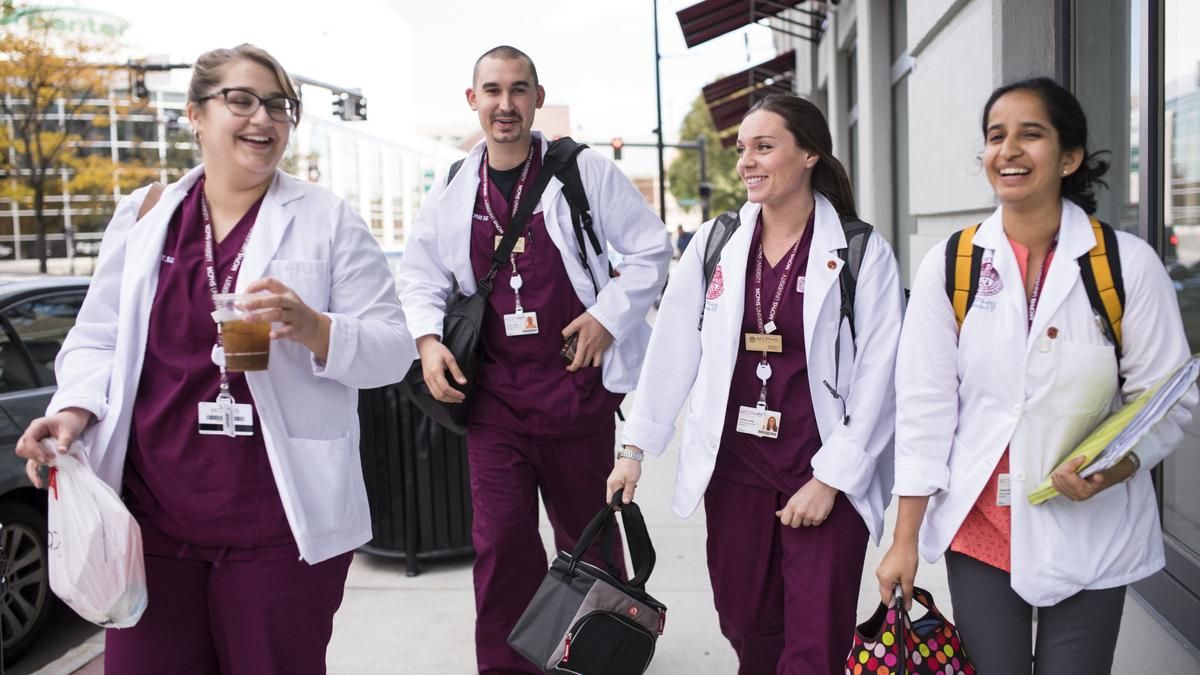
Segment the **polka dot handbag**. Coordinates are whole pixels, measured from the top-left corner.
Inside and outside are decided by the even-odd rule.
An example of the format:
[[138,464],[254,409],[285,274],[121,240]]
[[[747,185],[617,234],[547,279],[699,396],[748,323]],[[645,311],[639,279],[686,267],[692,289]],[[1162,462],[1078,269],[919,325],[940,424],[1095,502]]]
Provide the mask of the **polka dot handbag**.
[[913,599],[928,610],[920,619],[913,620],[903,608],[899,597],[889,606],[881,603],[872,617],[857,628],[845,668],[845,675],[975,675],[975,670],[968,658],[956,629],[937,609],[930,594],[923,589],[914,588]]

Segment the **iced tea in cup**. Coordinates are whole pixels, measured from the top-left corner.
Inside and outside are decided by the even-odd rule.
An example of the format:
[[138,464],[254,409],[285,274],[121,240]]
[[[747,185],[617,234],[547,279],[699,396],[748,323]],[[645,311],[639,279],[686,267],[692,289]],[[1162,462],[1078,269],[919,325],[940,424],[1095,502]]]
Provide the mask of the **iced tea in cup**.
[[215,310],[212,314],[214,320],[220,327],[226,370],[232,372],[255,371],[267,370],[269,359],[271,322],[249,323],[244,320],[246,313],[236,306],[251,299],[253,294],[230,293],[213,295]]

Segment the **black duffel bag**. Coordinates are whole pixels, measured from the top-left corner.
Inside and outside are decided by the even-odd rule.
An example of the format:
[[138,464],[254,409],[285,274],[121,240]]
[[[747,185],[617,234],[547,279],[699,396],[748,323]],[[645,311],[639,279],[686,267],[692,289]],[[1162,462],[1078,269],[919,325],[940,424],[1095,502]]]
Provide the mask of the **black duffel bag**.
[[[447,370],[445,376],[448,384],[469,397],[473,385],[482,344],[483,320],[488,298],[499,270],[508,263],[514,247],[558,166],[553,157],[548,156],[544,161],[530,189],[523,197],[492,257],[492,264],[488,273],[478,281],[476,293],[468,296],[456,290],[447,302],[441,342],[450,351],[467,381],[467,385],[460,385]],[[445,403],[434,398],[425,382],[422,364],[418,357],[399,386],[401,393],[434,422],[459,435],[466,434],[466,403]]]
[[[621,491],[617,491],[610,506],[606,506],[588,525],[572,552],[559,551],[542,583],[508,638],[509,645],[546,673],[585,675],[639,675],[647,670],[665,623],[666,607],[648,594],[644,587],[655,566],[655,553],[638,506],[633,503],[620,507]],[[634,578],[623,582],[614,559],[614,542],[619,536],[615,511],[619,506],[622,511],[628,546],[635,571]],[[580,560],[599,537],[605,569]]]

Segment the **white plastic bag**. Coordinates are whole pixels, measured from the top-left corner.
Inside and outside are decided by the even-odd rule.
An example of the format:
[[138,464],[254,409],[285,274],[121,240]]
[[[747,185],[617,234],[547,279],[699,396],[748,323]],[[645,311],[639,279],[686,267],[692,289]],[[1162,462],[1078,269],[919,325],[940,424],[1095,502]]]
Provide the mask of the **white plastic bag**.
[[43,446],[55,454],[49,489],[48,534],[50,588],[82,618],[104,627],[127,628],[136,624],[147,606],[147,592],[140,527],[112,488],[97,477],[85,460],[79,443],[73,444],[68,454],[58,454],[53,439],[44,439]]

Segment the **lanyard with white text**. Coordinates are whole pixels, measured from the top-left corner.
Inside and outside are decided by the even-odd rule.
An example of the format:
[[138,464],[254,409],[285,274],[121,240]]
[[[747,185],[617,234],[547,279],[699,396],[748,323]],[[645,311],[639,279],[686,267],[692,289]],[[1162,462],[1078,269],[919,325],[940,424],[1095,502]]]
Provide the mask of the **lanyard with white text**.
[[[490,195],[490,185],[488,173],[488,156],[485,148],[480,167],[481,181],[485,210],[497,233],[503,237],[506,229],[500,224],[491,204]],[[531,142],[529,153],[516,186],[509,212],[509,219],[515,216],[527,181],[533,157],[534,147]],[[512,269],[512,274],[510,278],[510,286],[514,292],[515,300],[515,310],[517,314],[523,313],[520,297],[520,290],[523,284],[523,280],[517,270],[515,259],[515,253],[510,252],[509,256]]]
[[[201,217],[204,228],[205,245],[204,249],[206,273],[210,293],[213,298],[213,308],[216,309],[215,295],[230,293],[234,280],[243,261],[254,227],[253,223],[247,234],[240,249],[218,291],[214,250],[214,233],[203,187],[200,187],[200,196]],[[233,400],[229,392],[229,387],[223,355],[223,341],[221,335],[220,323],[217,323],[217,348],[221,354],[217,364],[220,371],[220,390],[218,401]]]
[[[787,261],[775,292],[769,311],[764,321],[762,302],[762,287],[764,256],[763,246],[760,239],[757,249],[754,283],[754,293],[757,328],[760,335],[768,335],[774,333],[776,326],[774,320],[789,280],[791,271],[798,254],[802,238],[801,236],[792,247],[788,255]],[[767,382],[773,373],[768,360],[768,351],[764,348],[760,362],[756,369],[756,375],[762,384],[758,405],[761,409],[766,406]]]

